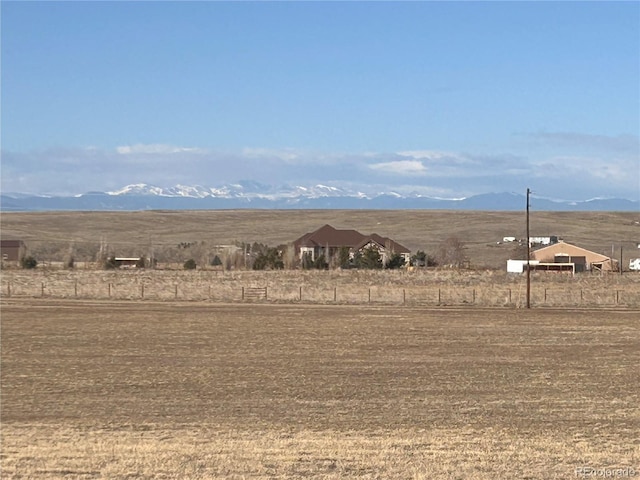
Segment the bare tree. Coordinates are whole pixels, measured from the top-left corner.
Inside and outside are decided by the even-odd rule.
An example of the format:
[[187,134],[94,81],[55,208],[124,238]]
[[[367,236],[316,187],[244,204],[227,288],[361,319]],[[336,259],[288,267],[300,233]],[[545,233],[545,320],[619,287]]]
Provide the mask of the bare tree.
[[457,236],[450,236],[441,242],[437,250],[436,257],[438,264],[442,266],[447,266],[455,268],[458,268],[464,265],[467,261],[464,244]]
[[285,269],[295,269],[298,265],[298,261],[295,254],[295,250],[294,246],[289,244],[290,245],[285,245],[281,247],[283,252],[282,256],[284,263]]
[[75,259],[74,250],[75,250],[73,242],[72,241],[69,245],[67,254],[65,256],[63,262],[64,268],[69,269],[73,269],[75,265]]
[[102,236],[100,240],[100,246],[95,258],[96,262],[101,263],[102,263],[108,258],[109,254],[109,247],[106,240],[104,236]]

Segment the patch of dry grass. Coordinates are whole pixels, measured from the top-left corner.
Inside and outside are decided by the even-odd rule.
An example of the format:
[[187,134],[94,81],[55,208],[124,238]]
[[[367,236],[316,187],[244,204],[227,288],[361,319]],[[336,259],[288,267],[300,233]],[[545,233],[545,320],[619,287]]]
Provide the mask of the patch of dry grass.
[[[120,271],[44,270],[35,271],[15,270],[3,272],[0,287],[2,297],[30,297],[129,300],[243,302],[243,288],[267,288],[267,301],[277,302],[418,305],[465,305],[522,307],[526,302],[526,280],[524,276],[492,271],[418,270],[414,272],[357,270],[337,271],[214,271],[124,270]],[[534,306],[573,306],[640,307],[640,274],[567,275],[554,273],[532,275],[532,301]]]
[[[76,261],[92,260],[101,240],[106,241],[117,256],[161,254],[163,249],[174,248],[181,242],[204,242],[208,247],[237,241],[266,243],[272,246],[289,243],[327,223],[337,228],[355,229],[365,233],[375,233],[393,238],[413,251],[420,249],[433,254],[444,239],[455,235],[466,244],[466,253],[472,265],[504,269],[507,259],[513,258],[514,246],[510,244],[496,245],[505,236],[526,237],[524,212],[496,212],[408,210],[206,210],[199,211],[83,212],[2,212],[2,237],[23,238],[39,260],[62,260],[72,243],[77,253]],[[559,235],[568,242],[610,256],[614,244],[616,256],[621,246],[625,247],[623,265],[628,265],[629,258],[639,257],[636,245],[639,240],[640,226],[638,212],[536,212],[531,213],[531,236]]]
[[319,478],[323,479],[368,478],[428,479],[433,478],[484,479],[488,478],[553,479],[574,478],[577,467],[638,468],[638,445],[622,445],[614,435],[576,435],[572,438],[554,433],[532,433],[504,430],[464,428],[452,430],[439,428],[429,430],[327,431],[218,430],[209,426],[184,425],[169,429],[164,426],[145,425],[118,429],[93,429],[46,425],[27,425],[18,427],[11,425],[3,431],[4,443],[10,445],[3,463],[4,479],[62,478],[92,479],[97,478],[179,478],[200,479],[223,478]]

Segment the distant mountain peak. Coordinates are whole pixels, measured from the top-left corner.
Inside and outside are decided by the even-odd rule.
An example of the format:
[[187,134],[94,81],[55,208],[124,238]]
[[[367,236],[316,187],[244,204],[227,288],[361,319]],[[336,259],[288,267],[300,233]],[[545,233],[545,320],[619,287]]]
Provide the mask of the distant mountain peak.
[[[142,183],[133,183],[116,190],[105,192],[93,192],[72,196],[49,196],[3,193],[1,207],[3,211],[75,210],[223,209],[238,208],[283,209],[437,209],[464,210],[524,210],[526,201],[525,195],[512,192],[496,192],[456,198],[432,197],[416,191],[405,193],[400,190],[367,188],[360,185],[354,188],[317,183],[313,185],[290,185],[272,186],[249,180],[213,187],[180,184],[170,187],[164,187]],[[563,201],[534,197],[532,203],[533,210],[557,211],[561,210],[640,211],[640,202],[625,199],[605,198],[593,198],[583,201]]]

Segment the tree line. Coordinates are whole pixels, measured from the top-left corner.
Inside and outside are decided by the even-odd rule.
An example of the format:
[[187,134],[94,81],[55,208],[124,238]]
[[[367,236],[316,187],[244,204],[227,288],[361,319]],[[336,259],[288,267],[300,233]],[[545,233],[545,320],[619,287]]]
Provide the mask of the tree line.
[[420,249],[413,254],[408,263],[402,255],[393,253],[384,260],[378,248],[368,247],[352,255],[349,247],[338,248],[331,256],[320,255],[316,259],[307,253],[298,258],[292,245],[272,246],[258,242],[238,242],[222,247],[202,241],[183,241],[173,246],[163,245],[142,247],[110,245],[103,240],[99,245],[71,244],[56,247],[50,244],[37,246],[28,249],[19,261],[19,266],[26,269],[36,268],[41,258],[48,262],[61,261],[64,268],[72,269],[78,261],[90,263],[107,270],[120,268],[116,258],[124,256],[138,258],[135,268],[155,268],[160,264],[178,264],[188,270],[199,268],[216,268],[224,270],[267,270],[290,269],[319,270],[356,268],[361,269],[396,269],[408,266],[423,267],[447,266],[457,268],[464,266],[467,262],[464,243],[454,236],[445,239],[431,254]]

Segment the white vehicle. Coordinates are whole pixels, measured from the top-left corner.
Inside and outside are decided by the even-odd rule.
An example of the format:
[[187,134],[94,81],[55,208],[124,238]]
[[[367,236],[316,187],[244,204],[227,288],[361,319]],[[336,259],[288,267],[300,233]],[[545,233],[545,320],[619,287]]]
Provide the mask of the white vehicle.
[[640,271],[640,258],[635,258],[637,259],[631,259],[629,265],[629,269],[631,270]]

